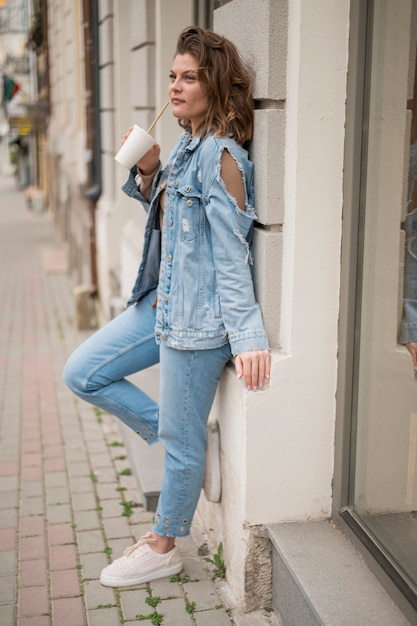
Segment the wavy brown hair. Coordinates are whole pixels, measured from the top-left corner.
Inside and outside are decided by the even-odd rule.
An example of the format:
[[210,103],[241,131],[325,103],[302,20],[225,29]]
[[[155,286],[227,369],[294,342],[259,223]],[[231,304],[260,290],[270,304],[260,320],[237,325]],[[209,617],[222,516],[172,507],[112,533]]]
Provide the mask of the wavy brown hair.
[[[240,56],[234,44],[228,39],[209,30],[196,26],[189,26],[183,30],[179,36],[175,55],[189,53],[196,59],[198,66],[198,78],[205,89],[208,97],[209,105],[205,121],[198,130],[203,136],[211,131],[218,136],[233,136],[238,143],[242,144],[251,139],[253,130],[253,105],[251,94],[253,82],[251,72]],[[179,121],[180,125],[187,130],[191,131],[191,120],[184,119]]]

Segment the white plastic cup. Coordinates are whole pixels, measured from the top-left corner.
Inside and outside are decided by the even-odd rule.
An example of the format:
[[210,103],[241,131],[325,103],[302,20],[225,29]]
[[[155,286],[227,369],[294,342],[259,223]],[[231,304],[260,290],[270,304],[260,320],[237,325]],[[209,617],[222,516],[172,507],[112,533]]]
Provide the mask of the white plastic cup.
[[128,137],[115,156],[115,160],[126,168],[131,169],[156,143],[155,139],[139,126],[134,125]]

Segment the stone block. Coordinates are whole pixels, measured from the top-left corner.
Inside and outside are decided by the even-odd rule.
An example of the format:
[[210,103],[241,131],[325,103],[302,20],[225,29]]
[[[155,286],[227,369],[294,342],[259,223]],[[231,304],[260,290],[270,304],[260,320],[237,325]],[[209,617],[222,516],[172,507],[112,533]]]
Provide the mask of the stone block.
[[214,29],[232,40],[237,46],[243,57],[255,71],[254,99],[263,99],[284,100],[286,96],[287,35],[288,23],[288,0],[267,0],[261,3],[250,0],[242,0],[238,2],[231,2],[216,10],[214,14]]
[[266,225],[282,224],[284,220],[284,189],[285,167],[285,111],[280,109],[263,109],[255,111],[254,134],[250,149],[250,156],[255,164],[255,204],[258,222]]
[[265,230],[255,229],[254,238],[255,272],[255,283],[256,295],[261,307],[265,326],[267,331],[271,347],[276,348],[279,344],[279,339],[281,307],[282,273],[283,233],[276,230]]

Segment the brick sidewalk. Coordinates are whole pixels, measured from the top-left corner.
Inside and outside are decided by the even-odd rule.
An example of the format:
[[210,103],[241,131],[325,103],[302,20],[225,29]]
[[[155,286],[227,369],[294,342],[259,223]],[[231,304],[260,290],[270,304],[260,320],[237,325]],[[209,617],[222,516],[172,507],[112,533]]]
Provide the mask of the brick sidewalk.
[[51,220],[47,215],[35,215],[26,208],[23,194],[15,189],[13,178],[0,177],[0,388],[1,418],[0,475],[0,626],[63,626],[116,626],[128,622],[142,622],[139,616],[150,616],[142,623],[169,626],[226,626],[232,624],[269,624],[271,619],[265,614],[241,616],[236,609],[225,607],[225,602],[191,538],[180,540],[178,544],[185,561],[185,572],[173,581],[167,579],[121,591],[101,586],[98,580],[101,569],[151,528],[152,513],[144,511],[116,419],[76,399],[62,381],[62,369],[68,355],[88,334],[75,330],[72,285],[62,266],[51,272],[50,260],[56,251]]

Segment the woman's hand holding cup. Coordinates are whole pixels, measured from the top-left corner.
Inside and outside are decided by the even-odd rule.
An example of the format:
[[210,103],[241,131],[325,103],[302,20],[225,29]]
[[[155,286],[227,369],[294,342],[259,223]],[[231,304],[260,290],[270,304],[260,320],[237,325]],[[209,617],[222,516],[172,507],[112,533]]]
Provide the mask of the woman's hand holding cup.
[[153,173],[157,169],[159,165],[160,155],[160,146],[156,143],[136,164],[138,169],[138,173],[145,175],[149,175]]
[[122,145],[115,158],[118,162],[130,170],[135,165],[142,170],[142,174],[149,173],[155,170],[159,161],[159,157],[160,149],[153,137],[143,129],[135,125],[130,127],[129,132],[123,135]]

